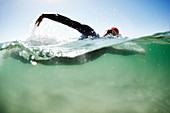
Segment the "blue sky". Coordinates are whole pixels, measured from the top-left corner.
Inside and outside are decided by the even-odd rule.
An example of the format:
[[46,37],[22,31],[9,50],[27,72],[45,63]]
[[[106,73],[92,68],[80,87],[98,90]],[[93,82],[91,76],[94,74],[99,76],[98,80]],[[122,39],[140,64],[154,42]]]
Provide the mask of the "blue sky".
[[25,40],[27,35],[30,31],[30,24],[34,22],[38,16],[44,12],[53,12],[61,14],[67,16],[72,19],[76,20],[84,24],[88,24],[97,32],[102,35],[105,30],[110,27],[115,26],[119,29],[121,34],[124,36],[132,37],[136,37],[148,35],[158,32],[170,31],[170,0],[0,0],[0,41],[17,40]]

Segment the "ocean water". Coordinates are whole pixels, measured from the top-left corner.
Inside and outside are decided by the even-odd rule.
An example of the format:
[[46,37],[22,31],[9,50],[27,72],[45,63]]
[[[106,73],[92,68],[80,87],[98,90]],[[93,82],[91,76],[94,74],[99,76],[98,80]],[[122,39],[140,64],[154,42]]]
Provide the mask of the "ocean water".
[[[170,32],[166,32],[164,33],[158,33],[153,35],[140,38],[136,40],[120,44],[110,47],[103,48],[86,54],[81,51],[74,53],[75,56],[63,56],[62,51],[58,54],[52,54],[56,50],[46,51],[44,49],[49,48],[49,43],[42,42],[30,41],[26,43],[16,41],[0,43],[0,109],[0,113],[169,113],[170,111]],[[86,48],[95,46],[91,44],[86,44]],[[56,44],[51,41],[52,45],[50,48]],[[56,57],[52,56],[56,55]]]

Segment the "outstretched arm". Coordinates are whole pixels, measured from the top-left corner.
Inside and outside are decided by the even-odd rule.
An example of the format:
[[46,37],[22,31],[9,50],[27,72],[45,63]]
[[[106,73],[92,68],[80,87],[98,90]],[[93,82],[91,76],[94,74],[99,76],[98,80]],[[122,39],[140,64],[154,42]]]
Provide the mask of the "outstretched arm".
[[39,26],[43,19],[43,18],[47,18],[57,22],[61,23],[77,30],[85,36],[88,37],[88,36],[92,36],[92,37],[96,36],[96,34],[94,30],[89,26],[88,25],[84,25],[76,21],[72,20],[71,19],[66,17],[59,14],[42,14],[37,20],[35,24],[37,24],[37,28]]

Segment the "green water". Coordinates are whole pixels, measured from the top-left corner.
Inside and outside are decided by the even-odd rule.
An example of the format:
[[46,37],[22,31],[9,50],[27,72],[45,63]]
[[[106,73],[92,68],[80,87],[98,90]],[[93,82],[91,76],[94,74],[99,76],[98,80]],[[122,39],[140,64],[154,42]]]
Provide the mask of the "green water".
[[10,50],[6,50],[0,51],[0,113],[169,113],[170,111],[170,48],[170,44],[160,44],[152,43],[147,45],[138,43],[145,51],[145,55],[127,55],[125,56],[117,54],[111,54],[107,53],[92,61],[79,65],[44,65],[39,63],[34,66],[29,63],[24,63],[17,59],[4,55],[5,51],[9,53]]

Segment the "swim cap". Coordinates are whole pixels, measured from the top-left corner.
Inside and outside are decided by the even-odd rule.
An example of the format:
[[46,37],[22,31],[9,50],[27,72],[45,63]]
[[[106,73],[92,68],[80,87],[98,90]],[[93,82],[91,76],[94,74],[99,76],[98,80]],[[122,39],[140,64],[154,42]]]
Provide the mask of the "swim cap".
[[115,27],[113,27],[108,30],[114,30],[117,35],[119,34],[119,30]]

